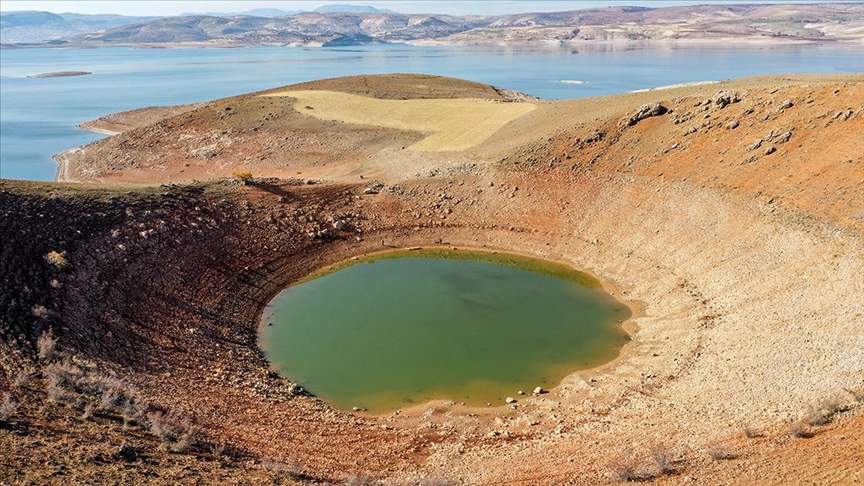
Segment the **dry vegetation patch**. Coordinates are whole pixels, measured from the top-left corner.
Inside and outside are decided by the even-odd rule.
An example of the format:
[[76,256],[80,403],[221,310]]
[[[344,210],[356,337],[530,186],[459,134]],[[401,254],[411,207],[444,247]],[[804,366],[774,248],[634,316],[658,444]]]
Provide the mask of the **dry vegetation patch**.
[[427,137],[409,147],[416,151],[463,151],[483,142],[508,123],[534,110],[536,105],[529,103],[518,103],[471,99],[383,100],[339,92],[323,91],[283,91],[264,95],[268,97],[291,97],[297,99],[294,108],[302,113],[326,120],[432,133]]

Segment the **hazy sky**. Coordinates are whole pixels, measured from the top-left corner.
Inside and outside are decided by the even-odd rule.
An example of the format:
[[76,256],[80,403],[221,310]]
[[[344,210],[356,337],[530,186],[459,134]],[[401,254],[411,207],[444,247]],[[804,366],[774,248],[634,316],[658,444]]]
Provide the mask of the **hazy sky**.
[[571,1],[549,1],[545,0],[525,1],[430,1],[369,0],[325,1],[308,0],[296,1],[223,0],[209,1],[82,1],[60,0],[51,1],[35,0],[3,0],[0,4],[1,11],[36,10],[63,13],[67,12],[93,14],[106,13],[129,15],[176,15],[188,12],[238,12],[258,8],[276,8],[284,10],[311,10],[322,5],[335,3],[361,5],[370,5],[380,8],[386,8],[405,13],[428,13],[481,14],[488,15],[545,11],[559,11],[617,5],[634,5],[658,7],[712,3],[815,3],[820,0],[799,1],[793,0],[736,0],[629,0],[607,1],[595,0]]

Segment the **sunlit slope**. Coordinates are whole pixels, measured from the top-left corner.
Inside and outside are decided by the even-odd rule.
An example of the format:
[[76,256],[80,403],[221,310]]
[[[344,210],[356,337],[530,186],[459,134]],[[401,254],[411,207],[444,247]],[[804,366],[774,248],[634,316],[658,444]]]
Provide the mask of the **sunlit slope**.
[[432,133],[429,136],[410,146],[411,150],[432,152],[465,150],[483,142],[508,123],[534,110],[536,105],[529,103],[514,103],[474,99],[435,99],[389,100],[372,98],[339,92],[323,91],[284,91],[263,95],[267,97],[291,97],[297,99],[294,108],[302,113],[324,120]]

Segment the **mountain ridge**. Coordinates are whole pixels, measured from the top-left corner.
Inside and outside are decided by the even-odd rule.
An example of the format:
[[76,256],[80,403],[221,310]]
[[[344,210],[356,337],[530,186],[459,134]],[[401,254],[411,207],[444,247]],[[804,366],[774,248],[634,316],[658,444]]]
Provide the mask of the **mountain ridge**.
[[[105,28],[94,32],[73,34],[60,38],[55,36],[51,39],[72,46],[150,45],[154,44],[212,46],[293,45],[319,46],[376,43],[398,43],[472,45],[539,44],[562,44],[589,41],[707,41],[730,40],[757,41],[864,41],[864,4],[813,4],[729,5],[723,4],[657,8],[639,7],[608,7],[555,12],[540,12],[493,16],[364,12],[306,12],[278,17],[193,15],[182,17],[165,17]],[[3,44],[25,42],[9,40],[4,26]]]

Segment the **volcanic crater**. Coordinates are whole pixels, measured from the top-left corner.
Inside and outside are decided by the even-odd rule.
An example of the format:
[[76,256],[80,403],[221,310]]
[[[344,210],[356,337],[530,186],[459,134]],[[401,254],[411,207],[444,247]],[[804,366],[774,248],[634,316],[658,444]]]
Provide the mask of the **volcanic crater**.
[[[478,83],[424,75],[381,75],[324,80],[190,106],[116,114],[86,125],[119,134],[58,155],[61,183],[0,181],[3,280],[0,381],[18,407],[0,429],[3,482],[214,481],[233,483],[376,481],[391,484],[592,484],[637,479],[670,482],[689,478],[713,483],[772,484],[789,480],[850,483],[862,480],[864,375],[864,137],[864,79],[861,75],[761,77],[579,100],[547,101]],[[563,263],[592,274],[636,313],[625,325],[632,338],[616,361],[572,374],[546,393],[477,409],[439,400],[383,416],[338,410],[273,372],[258,347],[256,331],[263,308],[281,289],[322,268],[377,252],[412,247],[509,252]],[[90,373],[126,382],[144,413],[130,418],[110,407],[84,414],[102,393],[84,386]],[[195,440],[179,452],[180,434],[153,432],[160,413],[195,425]],[[405,123],[375,123],[396,112],[425,117],[417,131]],[[448,150],[445,128],[452,133],[475,133]],[[137,453],[116,455],[123,443]]]

